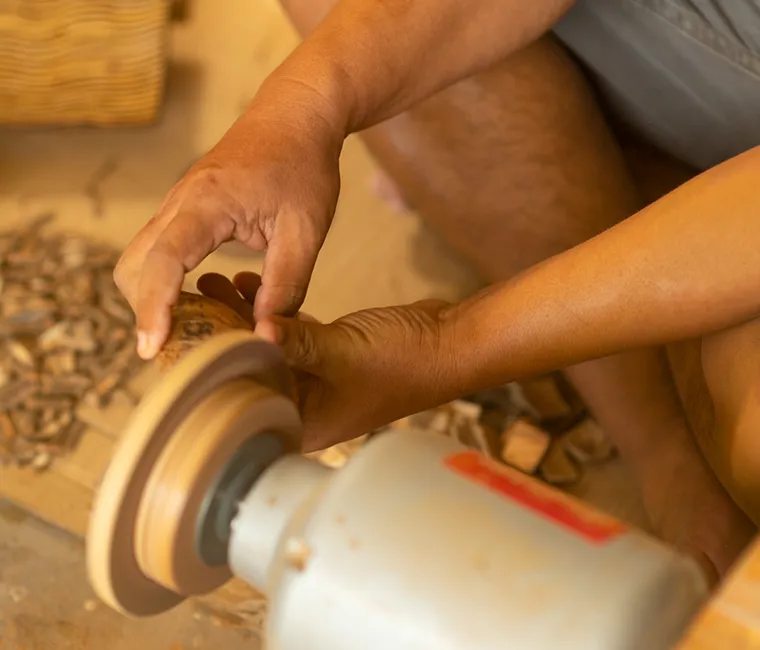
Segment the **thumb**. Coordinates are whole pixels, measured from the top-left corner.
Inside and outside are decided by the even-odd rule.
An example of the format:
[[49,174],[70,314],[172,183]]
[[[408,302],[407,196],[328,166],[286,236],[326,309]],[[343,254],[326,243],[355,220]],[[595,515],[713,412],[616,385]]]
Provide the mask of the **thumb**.
[[274,316],[259,321],[256,326],[255,333],[264,339],[279,346],[283,352],[288,364],[298,369],[316,374],[323,362],[324,337],[326,333],[326,326],[315,321],[304,321],[297,318]]

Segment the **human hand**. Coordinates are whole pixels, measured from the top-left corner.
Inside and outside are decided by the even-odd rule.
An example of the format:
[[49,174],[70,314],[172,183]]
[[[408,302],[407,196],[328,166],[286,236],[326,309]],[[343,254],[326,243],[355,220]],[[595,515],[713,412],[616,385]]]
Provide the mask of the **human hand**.
[[255,311],[258,317],[295,314],[303,302],[314,264],[333,217],[339,189],[338,160],[344,136],[321,98],[312,98],[301,84],[294,84],[295,90],[281,88],[262,93],[215,147],[192,167],[170,192],[156,214],[137,235],[122,255],[114,273],[116,283],[136,313],[139,354],[146,359],[154,357],[166,340],[170,329],[171,307],[177,300],[185,275],[225,241],[238,240],[253,250],[266,250],[260,290],[256,294]]
[[[406,306],[359,311],[328,324],[322,324],[303,314],[293,318],[275,316],[256,322],[256,333],[281,347],[295,375],[299,408],[303,422],[303,452],[318,450],[361,435],[401,417],[445,402],[457,395],[452,350],[445,345],[440,335],[439,316],[446,304],[438,301],[425,301]],[[232,281],[217,274],[203,275],[198,282],[198,288],[203,294],[226,303],[250,319],[250,305],[255,301],[260,281],[255,273],[240,273]]]

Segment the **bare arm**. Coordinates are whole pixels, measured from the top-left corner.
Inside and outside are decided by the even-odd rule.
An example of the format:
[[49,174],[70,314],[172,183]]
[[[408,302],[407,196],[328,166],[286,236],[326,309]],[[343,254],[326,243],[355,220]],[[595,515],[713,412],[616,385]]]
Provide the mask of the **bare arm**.
[[336,6],[293,53],[268,79],[261,90],[282,89],[283,83],[303,87],[321,97],[332,122],[346,134],[367,128],[398,113],[435,92],[506,57],[546,32],[575,1],[570,0],[345,0],[340,0]]
[[716,331],[748,320],[760,313],[760,210],[758,206],[760,149],[754,149],[701,175],[619,225],[501,285],[497,285],[470,300],[443,311],[443,345],[454,354],[465,346],[469,354],[455,362],[457,374],[467,390],[477,386],[491,386],[515,377],[561,367],[635,347],[663,344]]
[[319,250],[332,221],[339,188],[339,157],[344,137],[393,115],[435,91],[508,55],[549,29],[574,0],[339,0],[337,5],[261,87],[253,101],[222,139],[177,182],[155,215],[127,247],[115,271],[115,280],[136,313],[140,355],[150,360],[167,339],[172,309],[185,276],[224,241],[236,239],[253,250],[266,250],[264,268],[254,310],[259,319],[272,314],[294,314],[302,305]]
[[356,312],[328,324],[305,323],[297,319],[276,317],[258,322],[257,333],[281,346],[290,365],[304,377],[300,402],[307,439],[316,448],[339,442],[396,419],[480,390],[636,347],[656,345],[707,334],[748,321],[760,314],[760,211],[758,207],[760,147],[704,173],[622,223],[592,239],[537,266],[510,281],[493,286],[466,301],[453,305],[432,301]]

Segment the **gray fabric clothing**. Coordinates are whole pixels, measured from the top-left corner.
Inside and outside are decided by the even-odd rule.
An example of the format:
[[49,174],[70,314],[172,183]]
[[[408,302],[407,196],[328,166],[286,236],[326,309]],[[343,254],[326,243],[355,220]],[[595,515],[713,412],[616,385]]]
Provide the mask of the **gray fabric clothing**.
[[604,97],[616,114],[665,151],[701,169],[707,168],[760,144],[760,0],[580,0],[555,27],[555,34],[594,76]]

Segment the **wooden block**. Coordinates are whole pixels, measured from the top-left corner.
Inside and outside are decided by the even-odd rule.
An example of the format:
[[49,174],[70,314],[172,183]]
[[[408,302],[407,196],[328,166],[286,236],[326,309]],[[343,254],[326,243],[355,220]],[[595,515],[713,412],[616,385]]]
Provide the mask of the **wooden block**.
[[331,447],[309,456],[316,458],[325,465],[332,468],[337,469],[343,466],[347,460],[347,455],[337,446]]
[[135,406],[132,398],[123,391],[118,390],[113,393],[107,406],[99,407],[94,404],[82,402],[77,408],[76,417],[89,426],[98,430],[114,439],[118,439]]
[[427,425],[428,430],[447,435],[449,432],[452,421],[452,415],[449,409],[445,408],[440,408],[435,410]]
[[602,462],[614,456],[615,447],[595,420],[587,418],[567,432],[563,437],[563,444],[566,450],[578,463],[585,464]]
[[70,453],[56,459],[53,470],[82,486],[94,491],[97,487],[111,459],[115,443],[114,439],[96,429],[89,429],[83,432],[75,449]]
[[[503,431],[511,419],[510,415],[498,409],[485,406],[479,419],[480,425],[491,429],[494,433]],[[515,417],[514,413],[511,417]]]
[[499,454],[499,437],[494,429],[485,425],[477,423],[471,423],[470,430],[470,436],[472,441],[471,445],[490,458],[498,458]]
[[369,436],[365,434],[356,438],[342,442],[339,446],[344,453],[349,457],[353,456],[356,453],[362,448],[369,438]]
[[368,437],[366,434],[355,439],[337,444],[324,450],[305,455],[315,459],[328,466],[336,469],[342,467],[364,444]]
[[408,416],[395,421],[390,424],[390,428],[400,430],[408,430],[414,428],[414,416]]
[[520,419],[512,423],[504,432],[502,437],[503,443],[501,454],[502,460],[508,464],[526,473],[531,474],[535,473],[548,449],[551,441],[550,434],[524,420]]
[[442,406],[437,408],[413,414],[393,423],[394,428],[403,429],[412,429],[424,431],[435,431],[446,435],[449,431],[449,425],[452,415],[451,409],[447,406]]
[[541,419],[541,415],[533,405],[527,398],[524,392],[522,385],[517,382],[511,382],[505,386],[508,392],[509,400],[510,404],[518,411],[515,415],[520,415],[529,417],[536,422]]
[[540,465],[540,473],[543,479],[552,485],[561,486],[571,485],[577,482],[581,477],[581,472],[579,468],[568,455],[563,445],[560,441],[555,441],[551,445]]
[[571,415],[574,410],[562,395],[554,379],[550,375],[520,382],[525,399],[530,403],[539,414],[542,421],[559,419]]
[[482,406],[476,403],[463,400],[456,400],[450,403],[451,409],[458,415],[474,422],[477,422],[482,412]]

